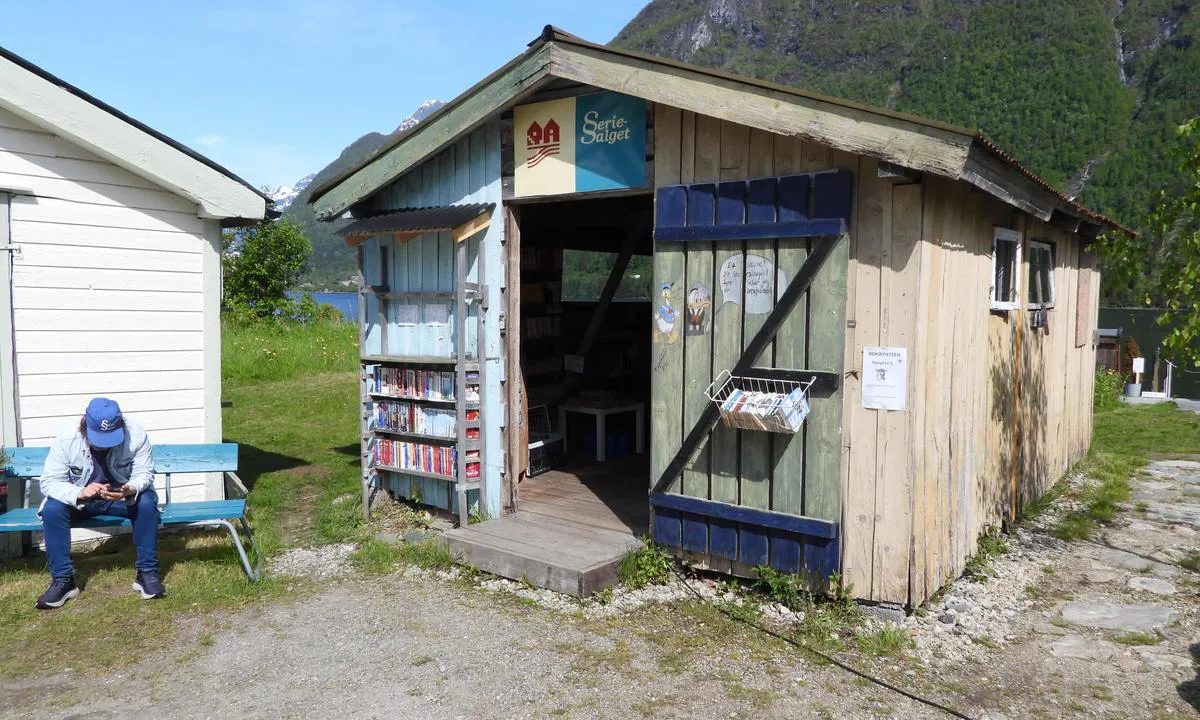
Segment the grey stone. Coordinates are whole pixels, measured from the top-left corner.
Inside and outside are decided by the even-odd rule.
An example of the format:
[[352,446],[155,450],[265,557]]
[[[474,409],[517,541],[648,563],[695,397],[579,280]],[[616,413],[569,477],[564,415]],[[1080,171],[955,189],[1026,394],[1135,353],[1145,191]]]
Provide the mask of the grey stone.
[[958,601],[947,603],[946,609],[960,614],[969,611],[970,607],[966,602]]
[[1100,553],[1100,561],[1109,567],[1125,569],[1140,572],[1149,572],[1155,575],[1167,577],[1178,575],[1178,568],[1153,561],[1129,552],[1112,549],[1106,549]]
[[1138,576],[1131,578],[1128,582],[1128,586],[1133,589],[1145,591],[1160,595],[1171,595],[1176,593],[1176,587],[1167,581],[1157,578]]
[[1131,672],[1138,672],[1144,669],[1145,667],[1143,663],[1136,659],[1131,657],[1122,657],[1117,660],[1117,665],[1123,670]]
[[949,625],[954,625],[957,620],[956,615],[948,612],[940,615],[938,619],[941,623]]
[[453,522],[442,518],[435,518],[429,522],[428,527],[432,530],[442,532],[454,529],[455,526]]
[[879,619],[899,623],[905,622],[907,615],[901,606],[884,603],[877,604],[864,604],[860,607],[867,613]]
[[423,543],[436,537],[437,536],[433,533],[422,531],[412,531],[405,533],[404,540],[409,543],[416,544]]
[[980,720],[1010,720],[1009,716],[997,711],[985,711],[979,716]]
[[1060,636],[1064,636],[1068,633],[1065,629],[1048,623],[1037,623],[1032,628],[1034,632],[1045,635]]
[[1127,604],[1114,603],[1106,599],[1089,602],[1076,601],[1067,603],[1062,610],[1062,617],[1070,623],[1097,628],[1131,631],[1147,631],[1163,627],[1177,617],[1177,611],[1159,605],[1147,603]]
[[1052,656],[1060,658],[1071,658],[1089,660],[1106,660],[1115,653],[1115,648],[1106,643],[1079,635],[1071,634],[1049,645]]
[[1094,584],[1099,584],[1111,582],[1118,577],[1117,573],[1106,570],[1093,570],[1085,573],[1084,577],[1087,582]]
[[380,542],[388,545],[397,546],[404,544],[405,540],[400,534],[389,531],[380,531],[374,535],[374,539]]

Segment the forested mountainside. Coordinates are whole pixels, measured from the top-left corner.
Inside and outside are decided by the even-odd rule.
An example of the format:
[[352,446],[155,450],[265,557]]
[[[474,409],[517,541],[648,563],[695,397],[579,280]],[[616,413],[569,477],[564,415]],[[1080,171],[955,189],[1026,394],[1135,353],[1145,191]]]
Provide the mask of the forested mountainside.
[[1176,141],[1175,127],[1200,112],[1200,14],[1197,0],[909,0],[902,2],[863,0],[654,0],[617,35],[614,45],[764,79],[978,129],[1047,180],[1088,205],[1136,227],[1144,221],[1158,191],[1173,178],[1169,149]]

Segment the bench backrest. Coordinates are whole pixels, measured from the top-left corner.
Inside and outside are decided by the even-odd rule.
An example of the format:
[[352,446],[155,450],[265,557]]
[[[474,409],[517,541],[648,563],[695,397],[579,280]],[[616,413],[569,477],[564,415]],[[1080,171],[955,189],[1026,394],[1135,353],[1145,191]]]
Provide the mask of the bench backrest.
[[[166,444],[153,446],[154,472],[166,476],[166,486],[167,502],[170,503],[170,478],[172,474],[206,473],[211,472],[236,472],[238,468],[238,443],[213,443],[209,444]],[[8,475],[26,479],[24,500],[27,506],[31,496],[32,480],[40,477],[49,449],[44,447],[3,448],[4,453],[11,457],[8,465],[0,469]]]

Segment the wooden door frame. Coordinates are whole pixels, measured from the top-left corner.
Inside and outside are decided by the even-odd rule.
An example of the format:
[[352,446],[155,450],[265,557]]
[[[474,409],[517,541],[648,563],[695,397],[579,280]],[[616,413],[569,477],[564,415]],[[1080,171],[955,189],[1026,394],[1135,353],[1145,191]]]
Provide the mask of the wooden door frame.
[[[0,446],[7,447],[19,446],[21,442],[13,315],[13,305],[12,270],[15,251],[11,247],[10,218],[10,194],[0,191],[0,320],[0,405]],[[0,541],[0,559],[19,556],[28,533],[7,533]],[[9,482],[8,487],[8,508],[24,506],[24,484]]]
[[501,503],[506,514],[516,512],[519,486],[528,466],[528,413],[525,401],[525,387],[521,361],[521,234],[519,209],[505,200],[503,204],[504,221],[505,301],[505,340],[503,344],[506,382],[505,395],[505,443],[506,447],[503,485],[501,491]]

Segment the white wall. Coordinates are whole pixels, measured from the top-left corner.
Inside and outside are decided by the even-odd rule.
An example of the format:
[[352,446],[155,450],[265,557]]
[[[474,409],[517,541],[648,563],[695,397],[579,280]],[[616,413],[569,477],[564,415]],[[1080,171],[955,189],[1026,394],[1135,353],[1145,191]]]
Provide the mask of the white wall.
[[[21,248],[13,267],[13,303],[21,435],[26,446],[48,445],[58,430],[77,422],[91,396],[103,395],[116,399],[130,419],[147,427],[154,444],[220,441],[219,325],[216,319],[219,288],[219,228],[215,221],[199,219],[197,205],[0,109],[0,186],[30,188],[32,193],[11,198],[11,242]],[[206,489],[205,478],[182,476],[173,483],[173,501],[220,498],[219,482]]]

